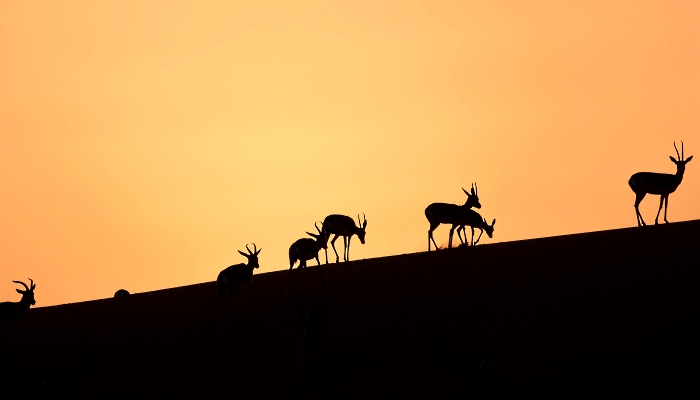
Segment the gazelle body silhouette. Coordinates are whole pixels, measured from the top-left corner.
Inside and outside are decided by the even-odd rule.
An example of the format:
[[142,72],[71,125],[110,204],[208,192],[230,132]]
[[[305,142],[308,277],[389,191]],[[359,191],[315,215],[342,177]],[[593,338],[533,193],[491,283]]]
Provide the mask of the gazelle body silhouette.
[[462,188],[467,197],[467,199],[464,205],[459,205],[443,203],[431,203],[425,210],[425,215],[431,225],[428,232],[428,252],[431,248],[431,240],[437,251],[438,247],[433,237],[433,231],[441,224],[448,224],[452,225],[449,235],[448,247],[452,248],[452,241],[454,230],[459,225],[464,210],[475,208],[481,208],[478,196],[478,191],[475,184],[472,184],[471,193]]
[[669,195],[675,191],[682,181],[686,164],[693,159],[692,155],[684,160],[684,146],[682,141],[682,149],[680,155],[674,141],[674,147],[677,154],[678,160],[670,156],[671,161],[676,165],[677,169],[675,174],[644,172],[635,173],[627,182],[636,195],[636,199],[634,205],[637,218],[638,226],[644,226],[646,225],[639,210],[639,205],[645,196],[648,194],[660,195],[660,204],[655,221],[657,225],[661,209],[665,203],[664,214],[664,221],[668,224],[667,217],[668,199]]
[[[365,237],[367,222],[366,218],[364,218],[364,222],[361,222],[358,214],[358,227],[350,216],[334,214],[326,217],[323,222],[323,226],[328,238],[331,234],[335,235],[331,242],[334,251],[336,255],[336,262],[339,262],[339,257],[334,244],[338,237],[342,235],[344,242],[344,261],[349,261],[350,242],[353,235],[356,235],[362,244],[365,244]],[[326,247],[326,264],[328,264],[327,249]]]
[[290,273],[290,279],[291,277],[292,269],[297,260],[300,262],[298,269],[304,269],[304,275],[306,275],[306,265],[307,261],[315,258],[317,262],[317,265],[321,265],[318,256],[320,249],[327,249],[327,235],[323,228],[320,230],[316,222],[315,226],[319,234],[305,232],[313,238],[303,238],[296,241],[289,247]]
[[[471,230],[471,245],[473,246],[478,243],[485,230],[487,234],[491,239],[492,237],[496,220],[494,219],[491,225],[487,223],[486,219],[482,218],[480,214],[474,210],[470,209],[463,209],[460,218],[457,230],[458,237],[462,243],[466,242],[466,235],[465,226],[470,226]],[[480,234],[476,241],[474,241],[474,228],[480,229]],[[462,240],[461,233],[464,230],[464,240]],[[453,225],[452,230],[456,227]]]
[[22,297],[19,302],[6,302],[0,303],[0,322],[14,322],[23,316],[29,309],[33,305],[35,305],[34,290],[36,286],[31,278],[29,279],[30,283],[29,287],[24,283],[20,281],[12,281],[15,283],[21,284],[26,290],[15,289],[17,292],[22,295]]
[[224,302],[226,304],[233,291],[238,289],[240,300],[240,287],[248,282],[253,292],[255,306],[257,307],[257,302],[255,295],[254,287],[251,281],[254,269],[259,268],[259,263],[258,256],[262,249],[257,249],[255,243],[252,252],[246,243],[246,247],[248,254],[238,250],[239,253],[248,259],[247,265],[243,263],[232,265],[221,271],[218,276],[216,281],[217,291],[217,302],[222,295],[226,292],[228,293]]

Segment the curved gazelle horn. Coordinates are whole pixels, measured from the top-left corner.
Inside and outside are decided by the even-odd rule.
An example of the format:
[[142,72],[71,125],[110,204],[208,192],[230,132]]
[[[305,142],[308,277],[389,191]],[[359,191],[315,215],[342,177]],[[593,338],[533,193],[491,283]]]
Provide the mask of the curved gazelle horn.
[[675,150],[679,161],[682,161],[682,159],[679,153],[675,144],[675,140],[674,143],[674,148]]
[[28,291],[30,291],[30,289],[24,282],[20,281],[14,281],[12,282],[20,284]]
[[246,248],[248,251],[250,255],[256,254],[260,253],[257,250],[255,243],[251,243],[254,245],[254,249],[252,252],[249,248],[247,243],[246,246]]
[[[319,234],[322,234],[323,233],[322,229],[319,229],[318,224],[317,226],[318,222],[319,221],[315,222],[315,226]],[[323,224],[322,222],[322,226],[323,228]]]
[[[358,215],[358,226],[361,227],[362,227],[363,223],[360,219],[359,213]],[[366,221],[366,217],[364,213],[363,212],[363,217],[365,223]]]
[[684,159],[684,145],[682,140],[681,144],[682,142],[681,158]]
[[30,278],[28,278],[30,282],[30,290],[34,290],[36,286],[33,282],[34,281]]

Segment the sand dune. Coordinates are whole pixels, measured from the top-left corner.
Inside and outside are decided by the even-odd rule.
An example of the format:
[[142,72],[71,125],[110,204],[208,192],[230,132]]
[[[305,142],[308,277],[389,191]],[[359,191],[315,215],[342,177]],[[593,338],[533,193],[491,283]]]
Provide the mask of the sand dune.
[[[395,398],[616,397],[653,392],[668,398],[683,392],[697,393],[699,314],[700,220],[672,224],[589,233],[394,256],[309,268],[306,294],[310,309],[325,318],[315,320],[316,347],[305,346],[305,372],[301,373],[298,337],[297,295],[284,295],[290,287],[286,270],[254,276],[259,307],[254,309],[250,288],[244,286],[239,306],[234,295],[227,315],[225,308],[211,309],[215,296],[214,282],[102,300],[33,309],[15,326],[0,328],[0,398]],[[488,355],[491,367],[487,376],[476,376],[467,358],[478,352]]]

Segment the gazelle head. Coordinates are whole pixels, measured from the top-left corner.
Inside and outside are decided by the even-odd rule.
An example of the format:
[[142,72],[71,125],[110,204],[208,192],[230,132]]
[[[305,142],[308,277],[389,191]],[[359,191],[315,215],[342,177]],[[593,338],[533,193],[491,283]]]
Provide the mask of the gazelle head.
[[19,293],[23,295],[21,301],[30,303],[31,305],[35,305],[34,292],[36,285],[34,284],[32,279],[29,279],[30,283],[30,288],[24,283],[20,281],[12,281],[15,283],[21,284],[26,290],[15,289]]
[[253,252],[250,250],[247,244],[246,245],[246,249],[248,250],[248,254],[242,252],[242,251],[238,250],[239,253],[244,256],[248,259],[248,265],[253,267],[255,268],[259,268],[258,255],[261,251],[261,249],[257,249],[255,244],[253,242],[254,248]]
[[686,159],[684,159],[684,146],[682,141],[682,149],[680,154],[679,154],[676,146],[674,141],[674,147],[678,157],[678,161],[674,157],[670,156],[671,161],[674,162],[679,170],[684,170],[685,168],[685,164],[692,160],[693,156],[691,156]]
[[359,229],[356,233],[359,239],[362,244],[365,244],[365,235],[366,233],[365,229],[367,225],[367,221],[365,215],[366,214],[363,214],[364,222],[362,222],[361,223],[359,213],[358,216],[358,225]]
[[318,224],[318,222],[314,223],[318,233],[318,234],[311,233],[307,231],[306,233],[315,239],[320,245],[321,243],[321,248],[326,249],[327,249],[327,244],[328,236],[325,230],[325,226],[324,228],[322,223],[322,229],[319,229]]
[[495,226],[496,219],[494,219],[491,225],[488,225],[488,224],[485,218],[483,220],[484,225],[484,229],[489,237],[490,238],[492,238],[493,233],[494,229],[494,224]]
[[467,200],[464,205],[465,207],[470,208],[475,208],[480,209],[481,207],[478,196],[478,190],[475,183],[473,183],[471,189],[471,193],[466,191],[464,188],[462,188],[464,192],[467,196]]

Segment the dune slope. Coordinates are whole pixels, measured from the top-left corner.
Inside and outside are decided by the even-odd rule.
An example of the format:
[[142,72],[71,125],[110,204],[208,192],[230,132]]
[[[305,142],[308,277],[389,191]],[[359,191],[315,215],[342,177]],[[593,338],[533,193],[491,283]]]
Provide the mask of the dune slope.
[[[255,275],[254,279],[258,308],[254,307],[252,290],[247,286],[225,306],[213,307],[216,287],[213,282],[110,299],[33,309],[13,326],[0,327],[0,398],[364,398],[501,398],[517,396],[584,397],[616,397],[653,392],[667,397],[677,393],[696,393],[700,303],[697,290],[700,274],[700,220],[673,224],[588,233],[394,256],[309,268],[306,289],[291,288],[287,271]],[[299,348],[300,324],[297,311],[304,297],[313,320]],[[490,361],[488,373],[476,374],[471,355],[486,354]]]

